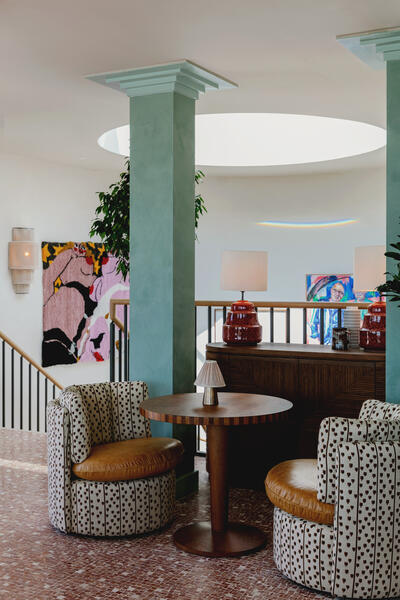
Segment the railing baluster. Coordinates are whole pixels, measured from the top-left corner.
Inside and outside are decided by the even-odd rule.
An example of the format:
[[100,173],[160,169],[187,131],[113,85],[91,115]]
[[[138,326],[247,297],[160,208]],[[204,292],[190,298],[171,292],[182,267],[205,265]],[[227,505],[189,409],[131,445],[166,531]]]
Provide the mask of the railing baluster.
[[195,351],[194,362],[194,380],[196,379],[197,373],[197,318],[198,314],[197,311],[197,307],[195,304],[194,311],[194,321],[195,341],[195,346],[194,353]]
[[273,343],[274,343],[274,308],[272,307],[270,307],[270,342]]
[[28,369],[28,387],[29,391],[28,404],[28,430],[31,431],[32,411],[32,370],[31,368],[32,366],[29,362]]
[[11,428],[14,429],[14,350],[12,347],[11,352]]
[[5,369],[5,342],[3,339],[2,344],[2,427],[5,427],[6,423],[5,422]]
[[37,388],[36,392],[37,407],[36,422],[36,426],[38,433],[40,430],[40,373],[41,372],[37,371]]
[[20,428],[22,431],[23,427],[23,358],[24,357],[20,356]]
[[212,321],[212,307],[210,306],[208,306],[208,343],[211,343]]
[[119,382],[123,381],[122,380],[122,350],[123,352],[122,343],[123,345],[122,330],[120,329],[119,328],[118,333],[119,348],[118,357],[118,372]]
[[128,332],[127,311],[127,305],[124,305],[124,380],[128,382]]
[[54,384],[53,383],[52,390],[52,398],[54,401],[56,393],[56,388]]
[[307,309],[305,308],[303,308],[303,344],[307,344]]
[[45,432],[47,432],[47,413],[48,395],[48,380],[49,379],[45,378]]
[[128,339],[127,344],[126,350],[127,354],[127,371],[128,373],[127,380],[130,381],[130,344]]
[[320,310],[319,308],[320,316],[320,345],[324,345],[325,335],[324,315],[324,310],[322,307]]
[[110,327],[110,381],[113,382],[115,381],[115,323],[111,320]]
[[223,324],[225,324],[226,320],[227,311],[227,307],[225,306],[223,306]]
[[291,323],[290,312],[290,308],[287,308],[286,311],[286,343],[289,343],[290,345],[290,327]]

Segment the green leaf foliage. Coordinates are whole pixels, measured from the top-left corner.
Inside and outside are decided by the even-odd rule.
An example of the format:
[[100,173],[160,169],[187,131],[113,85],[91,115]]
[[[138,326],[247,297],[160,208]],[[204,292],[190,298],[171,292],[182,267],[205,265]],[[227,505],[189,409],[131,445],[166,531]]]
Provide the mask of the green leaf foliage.
[[[386,272],[387,278],[386,282],[380,285],[376,288],[379,293],[383,296],[387,297],[390,302],[400,302],[400,242],[396,242],[389,245],[398,252],[388,251],[384,255],[395,260],[398,261],[396,265],[397,272]],[[400,235],[396,237],[400,239]]]
[[[115,255],[118,260],[117,269],[125,280],[129,272],[130,257],[129,226],[130,200],[130,162],[126,160],[126,170],[120,174],[119,180],[109,186],[109,191],[98,193],[99,204],[95,210],[96,217],[92,222],[91,228],[89,233],[90,237],[98,236],[104,244],[107,251]],[[199,192],[195,197],[195,228],[197,229],[200,216],[207,212],[203,197]],[[195,184],[199,185],[206,175],[200,170],[195,170]]]

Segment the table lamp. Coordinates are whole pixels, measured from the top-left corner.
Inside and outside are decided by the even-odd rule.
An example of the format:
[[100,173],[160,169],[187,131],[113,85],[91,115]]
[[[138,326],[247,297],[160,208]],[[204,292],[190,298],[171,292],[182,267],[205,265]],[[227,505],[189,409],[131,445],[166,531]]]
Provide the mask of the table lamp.
[[[383,282],[386,269],[385,246],[366,246],[355,248],[354,255],[354,291],[373,291]],[[363,323],[360,333],[360,346],[368,351],[385,350],[386,322],[386,304],[381,297],[378,301],[371,303],[367,313],[364,317]]]
[[203,406],[213,406],[218,405],[218,397],[216,388],[225,387],[226,385],[218,364],[215,360],[206,360],[201,369],[193,385],[195,385],[204,387],[203,402]]
[[244,295],[245,291],[267,291],[268,259],[268,253],[263,251],[224,251],[222,257],[221,280],[221,287],[225,290],[235,290],[241,292],[241,300],[234,302],[228,312],[226,322],[223,326],[223,341],[229,345],[255,345],[262,340],[262,327],[258,321],[258,317],[253,303],[245,300]]

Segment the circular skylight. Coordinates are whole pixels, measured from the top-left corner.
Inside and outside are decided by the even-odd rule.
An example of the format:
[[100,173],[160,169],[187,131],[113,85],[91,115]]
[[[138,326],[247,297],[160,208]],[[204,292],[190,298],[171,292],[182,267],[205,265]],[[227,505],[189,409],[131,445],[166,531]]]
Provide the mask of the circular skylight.
[[[385,146],[386,142],[386,132],[383,128],[360,122],[326,117],[303,115],[268,113],[227,113],[196,115],[195,163],[199,166],[247,167],[256,166],[278,166],[321,162],[364,154]],[[99,145],[106,150],[125,156],[129,156],[129,126],[126,125],[106,132],[98,140]]]

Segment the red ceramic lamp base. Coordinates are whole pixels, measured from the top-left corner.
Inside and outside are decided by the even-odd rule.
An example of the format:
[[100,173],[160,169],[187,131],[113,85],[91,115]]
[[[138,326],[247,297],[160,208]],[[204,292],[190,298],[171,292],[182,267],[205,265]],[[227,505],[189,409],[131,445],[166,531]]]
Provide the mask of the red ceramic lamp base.
[[227,316],[226,322],[223,326],[223,341],[229,345],[244,345],[249,346],[258,344],[262,339],[262,327],[259,323],[257,313],[253,303],[245,300],[240,300],[232,304]]
[[360,331],[360,346],[367,351],[384,351],[386,344],[386,302],[379,301],[371,304],[364,318],[362,327]]

